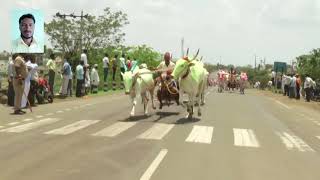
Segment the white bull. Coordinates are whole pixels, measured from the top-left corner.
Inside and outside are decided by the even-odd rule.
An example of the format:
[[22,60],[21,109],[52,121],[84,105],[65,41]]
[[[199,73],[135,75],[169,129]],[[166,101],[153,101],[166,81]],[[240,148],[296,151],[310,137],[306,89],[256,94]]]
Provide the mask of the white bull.
[[132,109],[130,115],[133,116],[135,115],[135,106],[137,102],[136,98],[140,96],[141,96],[143,104],[144,104],[144,114],[147,115],[148,113],[148,103],[149,99],[148,96],[148,92],[149,92],[152,104],[153,109],[155,109],[154,101],[153,98],[154,88],[155,88],[152,74],[150,70],[148,70],[145,64],[141,64],[141,69],[135,65],[133,66],[132,71],[127,71],[124,73],[120,73],[123,77],[125,89],[125,94],[129,94],[132,101]]
[[[181,97],[183,93],[184,93],[188,94],[189,100],[187,106],[188,118],[192,118],[194,104],[197,103],[198,105],[198,116],[201,116],[201,110],[200,101],[203,94],[205,89],[207,79],[206,72],[206,71],[202,64],[197,60],[189,60],[188,57],[184,57],[186,58],[179,59],[176,63],[175,67],[172,74],[175,79],[179,79],[179,86],[180,102],[182,99]],[[181,104],[183,104],[182,101]]]

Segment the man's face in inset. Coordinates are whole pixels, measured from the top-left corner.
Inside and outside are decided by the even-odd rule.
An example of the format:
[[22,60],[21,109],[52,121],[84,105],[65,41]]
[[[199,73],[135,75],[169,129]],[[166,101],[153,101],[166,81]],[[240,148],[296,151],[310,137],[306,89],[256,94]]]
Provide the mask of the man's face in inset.
[[34,19],[28,18],[24,18],[21,22],[19,26],[20,31],[22,35],[22,37],[28,39],[33,37],[34,30],[35,24],[33,20]]

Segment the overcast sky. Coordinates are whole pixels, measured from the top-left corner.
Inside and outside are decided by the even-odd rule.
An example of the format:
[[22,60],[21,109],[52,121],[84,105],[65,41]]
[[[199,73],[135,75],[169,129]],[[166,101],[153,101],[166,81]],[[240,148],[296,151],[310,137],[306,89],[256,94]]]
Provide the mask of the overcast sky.
[[189,47],[194,52],[198,47],[207,62],[216,63],[222,59],[222,63],[239,65],[254,64],[255,53],[259,59],[266,58],[268,63],[273,63],[274,60],[281,61],[289,61],[302,54],[308,53],[314,48],[320,47],[320,0],[113,0],[2,0],[0,8],[0,14],[2,38],[0,42],[0,50],[10,50],[10,10],[14,8],[27,8],[42,9],[45,14],[45,20],[48,22],[56,12],[79,14],[83,9],[87,14],[100,15],[104,7],[110,7],[115,10],[121,10],[128,14],[130,24],[123,29],[126,34],[125,45],[137,45],[146,44],[161,52],[170,51],[174,57],[181,56],[180,43],[183,36],[185,40],[185,47]]

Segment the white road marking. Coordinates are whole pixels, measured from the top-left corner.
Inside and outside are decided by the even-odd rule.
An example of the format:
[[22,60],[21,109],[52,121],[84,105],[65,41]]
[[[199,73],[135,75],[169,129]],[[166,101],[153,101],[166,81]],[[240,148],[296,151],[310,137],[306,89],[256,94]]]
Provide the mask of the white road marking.
[[320,139],[320,136],[315,136],[319,139]]
[[112,137],[116,136],[121,133],[125,131],[138,123],[134,122],[118,122],[114,124],[96,133],[92,134],[94,136],[103,136]]
[[0,132],[17,132],[15,133],[23,132],[29,130],[45,125],[52,123],[53,123],[60,120],[61,119],[53,118],[45,118],[47,119],[38,120],[40,121],[33,122],[26,124],[24,124],[22,125],[9,128],[0,130]]
[[47,113],[46,116],[50,116],[54,114],[53,113]]
[[72,111],[71,110],[70,108],[68,108],[64,110],[68,111]]
[[205,126],[199,126],[195,125],[192,130],[188,137],[185,141],[188,142],[203,143],[210,144],[211,142],[213,130],[213,127]]
[[56,113],[63,113],[65,111],[63,111],[59,110],[61,111],[56,111]]
[[5,126],[0,126],[0,128],[3,128]]
[[299,114],[300,116],[308,119],[309,120],[313,121],[315,119],[304,114]]
[[62,135],[66,135],[74,132],[81,129],[86,128],[86,127],[96,123],[100,121],[101,120],[82,120],[77,122],[60,128],[52,130],[52,131],[45,132],[45,134],[49,134]]
[[150,180],[151,177],[164,158],[168,152],[168,150],[166,149],[162,149],[160,152],[148,168],[145,172],[140,179],[141,180]]
[[35,117],[37,118],[43,118],[45,116],[39,115],[37,116]]
[[138,136],[138,138],[143,139],[150,139],[159,140],[163,138],[174,126],[174,124],[166,124],[156,123],[158,124],[154,124],[152,127],[142,134]]
[[19,122],[13,122],[8,124],[10,126],[11,126],[21,123]]
[[283,133],[277,132],[276,133],[281,139],[284,144],[287,148],[289,150],[293,150],[295,149],[302,152],[308,151],[313,152],[315,151],[300,138],[294,135],[290,134],[286,132],[281,132]]
[[253,131],[254,130],[248,129],[239,129],[235,128],[233,129],[234,135],[234,145],[237,146],[252,147],[256,147],[256,148],[260,146],[258,140],[257,140],[255,135]]
[[292,108],[288,106],[277,100],[275,100],[275,102],[288,109],[290,109]]
[[25,122],[32,121],[34,119],[29,119],[31,118],[27,119],[24,119],[23,122]]

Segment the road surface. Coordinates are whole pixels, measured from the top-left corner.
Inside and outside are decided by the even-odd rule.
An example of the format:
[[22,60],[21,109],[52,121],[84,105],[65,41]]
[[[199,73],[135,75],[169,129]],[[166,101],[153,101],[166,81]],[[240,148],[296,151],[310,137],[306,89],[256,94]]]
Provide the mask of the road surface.
[[16,116],[8,114],[13,110],[6,107],[0,107],[0,180],[7,180],[145,180],[215,180],[320,180],[320,111],[284,102],[275,97],[263,96],[255,90],[248,90],[244,96],[237,93],[217,93],[215,89],[209,89],[206,98],[206,104],[203,108],[203,115],[190,120],[184,118],[186,114],[183,108],[175,105],[165,107],[161,110],[150,110],[150,116],[143,116],[141,104],[137,107],[136,118],[128,118],[130,111],[129,97],[122,94],[116,94],[109,96],[99,96],[81,100],[61,102],[40,106],[34,109],[34,113],[28,113],[23,116]]

